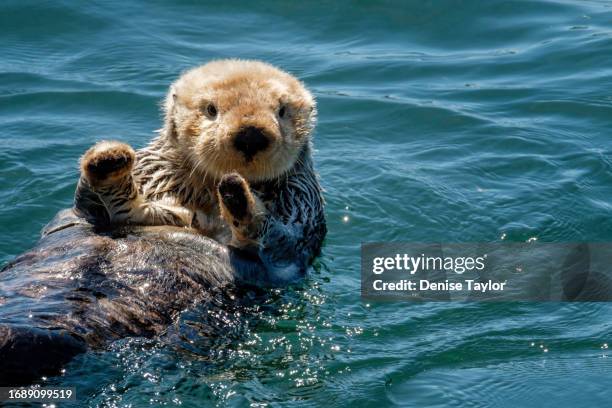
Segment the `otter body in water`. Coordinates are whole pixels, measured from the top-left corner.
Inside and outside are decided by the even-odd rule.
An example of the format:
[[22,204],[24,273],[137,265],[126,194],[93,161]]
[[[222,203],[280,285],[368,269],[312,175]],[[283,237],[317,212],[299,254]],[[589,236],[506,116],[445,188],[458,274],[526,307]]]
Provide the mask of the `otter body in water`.
[[131,336],[152,337],[164,332],[177,318],[180,313],[195,306],[219,308],[219,300],[230,302],[229,294],[239,285],[248,283],[260,286],[284,284],[284,279],[242,250],[223,245],[190,229],[171,227],[149,227],[129,226],[102,233],[70,210],[63,210],[43,230],[43,236],[35,248],[17,257],[0,271],[0,386],[24,384],[58,372],[61,367],[76,355],[90,349],[99,349],[118,339]]
[[165,330],[182,310],[205,303],[218,292],[231,287],[237,279],[236,268],[264,275],[266,271],[251,260],[242,269],[240,255],[215,241],[195,232],[174,227],[132,227],[103,234],[73,214],[72,210],[64,210],[46,228],[38,245],[5,266],[0,275],[0,384],[13,385],[29,382],[58,372],[59,368],[74,356],[91,348],[100,348],[117,339],[129,336],[154,336]]
[[326,231],[321,190],[311,162],[311,136],[316,112],[313,98],[297,79],[269,65],[252,61],[227,60],[214,62],[187,72],[170,88],[165,105],[165,124],[158,138],[136,154],[129,146],[116,142],[102,142],[84,155],[73,210],[62,211],[46,228],[38,246],[6,265],[0,273],[0,384],[16,385],[52,374],[79,352],[106,346],[111,341],[129,336],[154,336],[163,332],[179,313],[192,306],[206,304],[238,283],[281,286],[303,277],[310,262],[319,251]]

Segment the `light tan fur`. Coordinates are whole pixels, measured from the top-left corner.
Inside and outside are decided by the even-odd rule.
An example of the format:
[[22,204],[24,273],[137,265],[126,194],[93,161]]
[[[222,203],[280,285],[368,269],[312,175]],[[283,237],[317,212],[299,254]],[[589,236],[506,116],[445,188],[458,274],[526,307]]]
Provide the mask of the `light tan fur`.
[[[191,161],[191,167],[201,180],[208,177],[218,180],[225,174],[236,171],[249,181],[258,181],[275,179],[293,166],[303,146],[309,142],[316,115],[314,98],[296,78],[268,64],[258,61],[222,60],[212,62],[186,72],[171,86],[165,102],[165,121],[164,132],[167,137],[175,137],[177,148],[182,151],[182,158]],[[262,127],[273,140],[269,149],[258,154],[249,163],[232,145],[232,138],[239,129],[248,126]],[[213,103],[218,113],[214,119],[207,114],[208,105]],[[282,107],[286,109],[284,118],[279,118],[279,112]]]

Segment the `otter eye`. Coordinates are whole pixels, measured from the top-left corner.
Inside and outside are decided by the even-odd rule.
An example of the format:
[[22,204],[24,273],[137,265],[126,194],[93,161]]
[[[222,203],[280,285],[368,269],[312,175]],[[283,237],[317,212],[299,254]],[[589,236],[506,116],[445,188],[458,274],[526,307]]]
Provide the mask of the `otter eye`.
[[214,119],[217,115],[218,112],[216,107],[213,103],[209,103],[206,107],[206,112],[208,116],[212,119]]
[[282,106],[281,106],[278,112],[278,114],[280,118],[284,118],[286,114],[286,106],[284,105]]

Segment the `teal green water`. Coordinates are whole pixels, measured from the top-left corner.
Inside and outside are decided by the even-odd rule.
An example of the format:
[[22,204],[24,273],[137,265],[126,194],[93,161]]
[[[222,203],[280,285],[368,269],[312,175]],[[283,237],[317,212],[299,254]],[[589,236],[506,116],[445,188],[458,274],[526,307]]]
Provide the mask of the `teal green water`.
[[[245,310],[238,322],[222,315],[218,319],[233,329],[226,339],[211,339],[196,332],[191,348],[162,345],[153,340],[134,339],[117,343],[109,351],[83,355],[68,366],[63,377],[47,380],[51,384],[77,387],[81,406],[240,406],[597,407],[610,406],[612,371],[607,344],[612,342],[612,307],[608,304],[527,304],[393,303],[370,305],[360,300],[359,250],[361,241],[468,242],[524,241],[533,237],[545,242],[612,241],[612,3],[592,1],[499,1],[329,2],[303,4],[285,1],[224,5],[220,2],[40,2],[3,1],[0,8],[0,262],[4,262],[35,244],[40,230],[56,211],[70,205],[77,178],[77,158],[90,145],[101,138],[116,138],[142,147],[160,125],[158,104],[170,82],[184,69],[220,57],[258,58],[276,64],[302,78],[318,98],[320,118],[316,139],[316,164],[326,191],[329,232],[322,257],[303,287],[275,292],[258,310]],[[183,319],[197,322],[201,317],[196,309]]]

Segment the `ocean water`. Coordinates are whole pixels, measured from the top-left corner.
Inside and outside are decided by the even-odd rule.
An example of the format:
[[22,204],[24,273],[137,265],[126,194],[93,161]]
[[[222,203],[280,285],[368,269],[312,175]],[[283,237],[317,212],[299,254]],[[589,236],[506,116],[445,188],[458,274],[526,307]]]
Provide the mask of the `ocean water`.
[[[248,3],[132,1],[113,2],[7,1],[0,3],[0,263],[35,245],[41,228],[59,209],[70,206],[78,174],[77,159],[88,146],[103,138],[120,139],[140,148],[161,124],[159,104],[170,82],[186,69],[218,57],[258,58],[277,65],[300,77],[317,97],[320,116],[316,136],[316,164],[326,191],[329,232],[323,252],[305,283],[297,288],[273,291],[262,306],[242,311],[241,318],[218,317],[231,328],[225,338],[210,338],[194,329],[190,347],[166,345],[148,338],[119,341],[106,351],[85,354],[68,365],[62,377],[46,379],[47,384],[77,387],[79,406],[243,406],[592,407],[610,406],[612,367],[608,344],[612,342],[612,307],[608,304],[367,303],[360,299],[360,241],[465,242],[522,242],[534,237],[543,242],[612,241],[612,3],[604,1],[488,1],[252,2]],[[201,316],[197,309],[182,317],[196,325]]]

